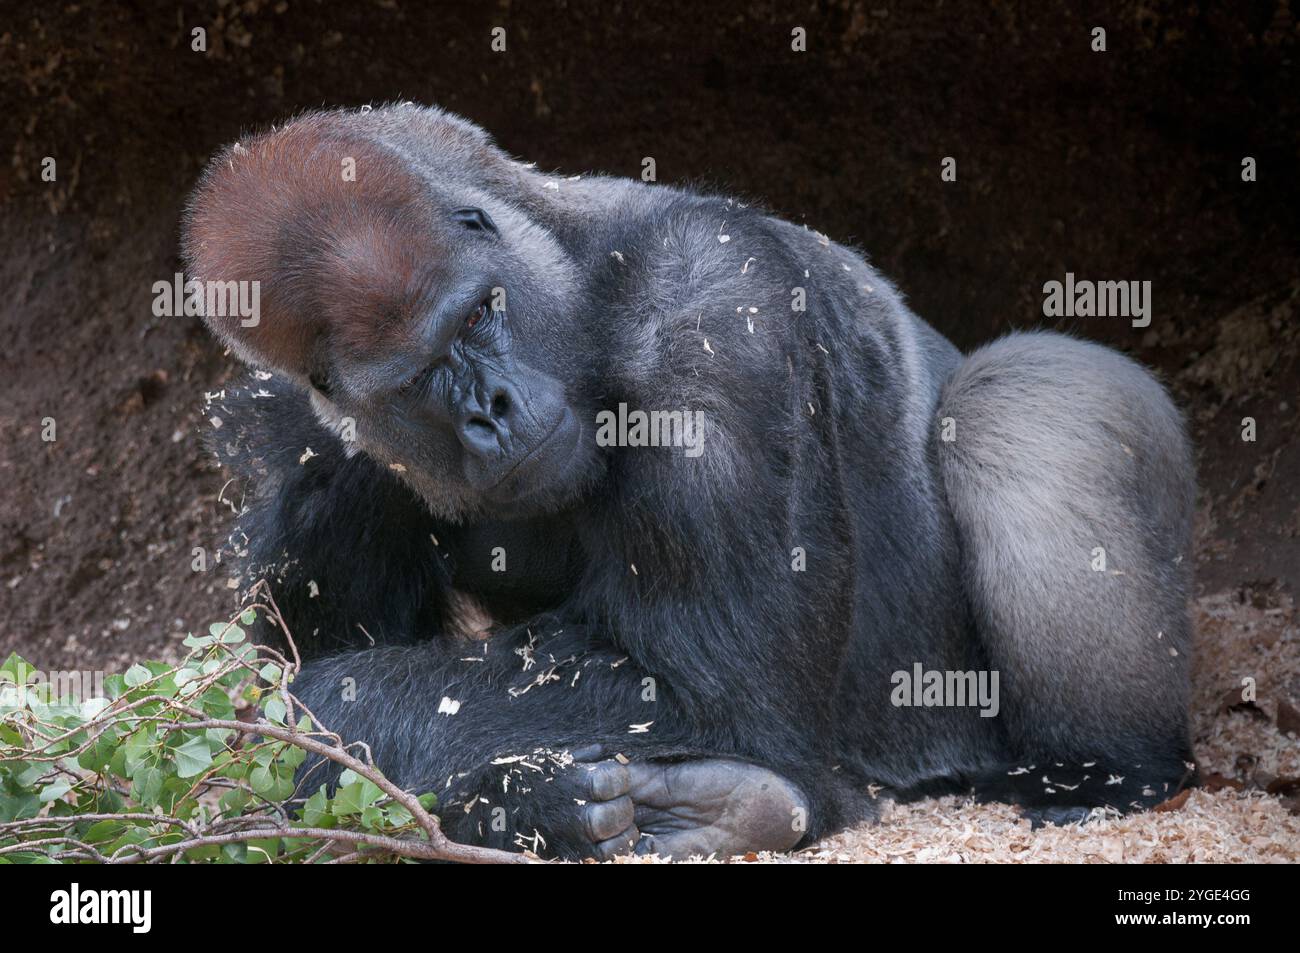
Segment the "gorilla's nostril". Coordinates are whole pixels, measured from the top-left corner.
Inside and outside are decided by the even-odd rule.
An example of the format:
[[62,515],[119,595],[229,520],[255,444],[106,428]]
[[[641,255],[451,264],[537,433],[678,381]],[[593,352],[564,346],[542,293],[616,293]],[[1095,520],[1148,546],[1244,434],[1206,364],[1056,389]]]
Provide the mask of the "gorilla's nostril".
[[484,436],[490,436],[495,434],[496,428],[490,420],[480,416],[474,416],[466,420],[465,426],[467,430],[477,431]]
[[509,413],[511,406],[510,400],[505,392],[499,392],[493,398],[491,406],[491,413],[494,419],[499,419],[503,418]]

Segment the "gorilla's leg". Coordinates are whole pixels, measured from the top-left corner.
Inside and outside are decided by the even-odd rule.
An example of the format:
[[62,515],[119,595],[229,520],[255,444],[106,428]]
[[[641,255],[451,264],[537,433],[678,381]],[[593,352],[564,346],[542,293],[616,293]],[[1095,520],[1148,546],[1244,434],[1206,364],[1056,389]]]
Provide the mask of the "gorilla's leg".
[[[805,793],[770,770],[727,757],[662,694],[651,704],[642,699],[642,673],[621,653],[573,625],[554,631],[541,624],[501,633],[453,657],[439,644],[379,647],[306,664],[292,689],[323,725],[349,742],[366,741],[376,764],[392,780],[407,790],[436,792],[444,828],[452,839],[504,848],[528,847],[546,856],[606,858],[636,845],[643,819],[654,850],[680,857],[695,853],[728,855],[747,851],[790,848],[815,826],[814,791]],[[338,767],[315,759],[300,768],[300,791],[305,794],[338,780]],[[635,730],[640,724],[653,722],[655,734]]]
[[1014,334],[972,353],[945,387],[938,416],[955,420],[955,441],[936,441],[942,475],[963,544],[964,582],[991,666],[1000,672],[1001,708],[1010,745],[1003,764],[990,752],[989,774],[974,783],[978,794],[1027,805],[1048,821],[1078,817],[1070,808],[1150,806],[1174,794],[1187,780],[1192,757],[1186,728],[1191,633],[1187,607],[1190,579],[1190,531],[1195,492],[1193,467],[1181,417],[1158,382],[1137,364],[1107,348],[1049,333]]

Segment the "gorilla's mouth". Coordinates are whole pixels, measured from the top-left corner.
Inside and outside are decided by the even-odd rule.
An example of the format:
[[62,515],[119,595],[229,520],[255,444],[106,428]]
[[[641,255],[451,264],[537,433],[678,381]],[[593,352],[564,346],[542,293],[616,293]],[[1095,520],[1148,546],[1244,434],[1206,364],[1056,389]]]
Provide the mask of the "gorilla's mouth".
[[570,463],[578,446],[582,430],[580,423],[570,408],[566,408],[551,430],[518,460],[512,464],[504,475],[482,491],[497,502],[513,502],[546,490],[565,480],[570,470]]

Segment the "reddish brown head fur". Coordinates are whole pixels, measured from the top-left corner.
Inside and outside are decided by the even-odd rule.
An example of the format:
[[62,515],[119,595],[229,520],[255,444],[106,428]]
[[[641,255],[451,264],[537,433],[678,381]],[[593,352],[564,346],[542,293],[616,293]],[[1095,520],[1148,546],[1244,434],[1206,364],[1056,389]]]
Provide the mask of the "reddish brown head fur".
[[[326,343],[338,353],[362,360],[412,316],[415,306],[438,280],[444,254],[429,223],[435,219],[424,184],[389,150],[348,130],[338,114],[312,115],[232,147],[211,164],[192,201],[185,224],[184,248],[192,277],[205,281],[260,281],[260,322],[244,328],[238,315],[205,317],[211,328],[244,359],[306,378]],[[345,177],[345,161],[354,161],[355,181]]]

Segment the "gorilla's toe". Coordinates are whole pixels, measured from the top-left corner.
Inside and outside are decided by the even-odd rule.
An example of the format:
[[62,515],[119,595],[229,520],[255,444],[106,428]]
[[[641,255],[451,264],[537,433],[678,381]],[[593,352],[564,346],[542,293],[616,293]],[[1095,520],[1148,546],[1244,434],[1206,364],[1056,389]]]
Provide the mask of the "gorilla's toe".
[[1051,807],[1022,808],[1021,816],[1030,820],[1032,829],[1037,830],[1049,825],[1056,826],[1063,826],[1082,823],[1088,820],[1092,812],[1092,808],[1080,806],[1059,806]]
[[631,852],[640,837],[634,822],[634,804],[629,796],[630,780],[628,768],[614,759],[589,764],[581,763],[575,769],[581,772],[580,790],[584,796],[579,807],[583,829],[593,846],[592,853],[599,859],[608,859],[618,854]]

